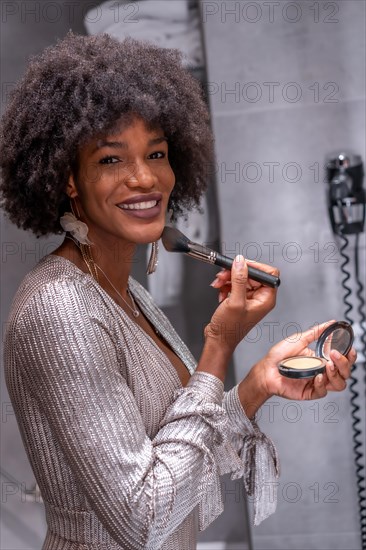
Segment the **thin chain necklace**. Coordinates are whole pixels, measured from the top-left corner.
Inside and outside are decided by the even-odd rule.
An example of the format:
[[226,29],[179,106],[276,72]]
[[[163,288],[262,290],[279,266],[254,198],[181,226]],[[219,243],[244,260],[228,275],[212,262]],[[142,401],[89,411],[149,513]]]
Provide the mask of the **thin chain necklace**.
[[83,260],[87,267],[89,272],[94,279],[100,284],[98,274],[98,270],[102,273],[113,289],[116,293],[131,311],[133,316],[136,318],[141,314],[137,307],[134,298],[128,286],[127,288],[127,292],[129,296],[132,303],[132,307],[124,298],[122,295],[113,284],[109,278],[100,266],[96,263],[92,257],[89,245],[85,245],[80,243],[75,239],[67,234],[66,238],[72,240],[80,250]]
[[99,265],[94,262],[94,266],[101,272],[114,290],[117,294],[128,307],[131,311],[134,317],[139,317],[140,313],[136,305],[135,301],[129,288],[128,286],[127,288],[127,292],[129,296],[132,303],[132,308],[131,306],[123,297],[119,291],[118,291],[109,278]]

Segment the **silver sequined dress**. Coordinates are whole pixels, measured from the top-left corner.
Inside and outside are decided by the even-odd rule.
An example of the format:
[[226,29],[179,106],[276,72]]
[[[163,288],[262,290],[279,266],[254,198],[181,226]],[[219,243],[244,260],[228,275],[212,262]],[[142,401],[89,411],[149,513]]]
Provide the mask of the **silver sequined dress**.
[[230,471],[235,478],[243,475],[247,491],[254,491],[255,511],[254,522],[258,523],[275,510],[273,491],[265,491],[265,486],[274,482],[277,471],[277,457],[273,445],[245,415],[238,398],[237,387],[224,394],[221,381],[208,373],[194,373],[195,361],[164,315],[154,304],[149,294],[134,280],[130,279],[131,292],[146,316],[184,363],[192,375],[187,386],[182,388],[177,372],[162,351],[142,329],[136,325],[95,281],[66,259],[49,254],[27,275],[16,295],[9,320],[5,346],[6,381],[26,450],[44,501],[48,528],[43,550],[165,549],[193,550],[196,546],[196,531],[206,527],[222,510],[219,475]]

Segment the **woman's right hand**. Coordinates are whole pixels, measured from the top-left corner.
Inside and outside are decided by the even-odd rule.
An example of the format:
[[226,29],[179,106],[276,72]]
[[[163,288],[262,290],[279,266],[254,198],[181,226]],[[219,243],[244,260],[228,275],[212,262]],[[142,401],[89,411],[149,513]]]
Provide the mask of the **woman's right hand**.
[[[225,269],[219,273],[211,286],[220,290],[219,297],[220,304],[205,329],[205,339],[219,341],[221,347],[226,349],[228,353],[232,353],[237,345],[260,320],[275,306],[277,290],[261,284],[248,278],[247,263],[243,256],[238,255],[235,259],[231,271]],[[252,262],[258,268],[277,277],[280,273],[276,268],[256,262]]]

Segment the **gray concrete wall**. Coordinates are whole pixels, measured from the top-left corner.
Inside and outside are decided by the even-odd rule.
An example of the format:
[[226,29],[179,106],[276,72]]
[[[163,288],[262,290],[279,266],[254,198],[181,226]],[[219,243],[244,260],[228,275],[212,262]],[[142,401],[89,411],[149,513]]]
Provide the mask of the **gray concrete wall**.
[[[344,318],[338,245],[330,229],[327,211],[323,167],[325,154],[343,147],[352,149],[365,157],[365,2],[348,0],[335,2],[203,2],[202,9],[206,41],[213,121],[216,139],[218,190],[222,230],[222,248],[227,254],[242,251],[249,257],[274,264],[281,269],[282,284],[279,290],[277,308],[240,345],[235,355],[236,377],[241,378],[274,341],[322,320]],[[339,394],[330,394],[319,402],[292,403],[275,397],[261,410],[260,424],[273,438],[279,449],[282,465],[277,513],[253,530],[254,549],[360,549],[355,470],[353,462],[349,390]],[[365,243],[364,234],[361,239],[363,279]],[[351,258],[354,242],[351,237]],[[358,320],[354,310],[351,315]]]
[[[297,329],[328,318],[343,318],[340,260],[336,243],[329,227],[322,170],[325,154],[340,147],[352,148],[365,158],[365,5],[363,0],[343,0],[336,2],[280,2],[200,2],[209,68],[210,96],[216,140],[219,203],[222,227],[221,242],[224,253],[233,254],[242,250],[248,257],[257,257],[281,267],[282,284],[276,309],[239,347],[235,357],[236,376],[238,381],[271,344]],[[314,403],[290,403],[274,397],[260,412],[260,424],[273,438],[279,448],[282,464],[277,513],[253,531],[255,549],[353,549],[360,549],[356,494],[356,482],[353,461],[349,396],[348,391]],[[38,52],[71,29],[82,33],[85,2],[5,2],[1,3],[1,61],[2,105],[6,100],[7,91],[23,72],[29,55]],[[41,547],[45,529],[42,505],[25,501],[24,488],[31,489],[33,478],[20,439],[2,377],[1,382],[1,428],[2,506],[0,547],[6,550],[36,549]],[[58,239],[38,240],[8,224],[2,216],[1,310],[3,327],[15,291],[26,272],[44,255],[57,245]],[[248,538],[241,481],[237,481],[226,495],[228,512],[203,537],[209,550],[218,550],[212,540],[230,540],[226,548],[244,547]],[[188,315],[203,325],[202,304],[194,309],[202,295],[194,294],[185,303]],[[184,328],[195,353],[199,351],[200,337],[191,333],[192,322]],[[187,286],[198,278],[191,261],[187,266]],[[206,292],[205,307],[211,307],[212,301]],[[360,244],[365,252],[364,234]]]

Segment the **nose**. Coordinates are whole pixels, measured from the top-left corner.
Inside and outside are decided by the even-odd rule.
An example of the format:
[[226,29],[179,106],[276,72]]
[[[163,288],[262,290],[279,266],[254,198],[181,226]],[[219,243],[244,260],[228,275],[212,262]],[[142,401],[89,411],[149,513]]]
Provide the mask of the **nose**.
[[153,187],[157,183],[158,179],[157,177],[148,165],[144,162],[139,162],[137,163],[132,163],[128,168],[128,172],[126,180],[127,185],[131,188],[135,188],[140,187],[140,188],[149,189]]

